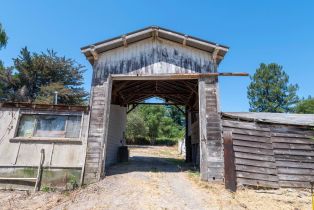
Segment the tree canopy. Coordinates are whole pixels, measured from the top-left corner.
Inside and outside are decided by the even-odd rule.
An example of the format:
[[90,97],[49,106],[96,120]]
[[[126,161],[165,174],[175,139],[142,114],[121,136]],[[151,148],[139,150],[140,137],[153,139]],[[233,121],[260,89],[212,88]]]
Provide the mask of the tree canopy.
[[309,114],[314,114],[314,98],[310,96],[309,95],[308,99],[304,99],[299,102],[296,106],[296,110],[295,108],[296,113]]
[[178,139],[184,137],[184,127],[182,122],[184,121],[184,116],[181,112],[175,111],[177,108],[172,106],[154,105],[140,105],[127,115],[127,121],[126,136],[129,141],[136,142],[137,139],[146,139],[152,143],[153,143],[158,139],[164,138],[167,139]]
[[85,71],[84,67],[73,60],[63,57],[58,56],[57,53],[52,50],[47,50],[47,52],[37,53],[32,53],[25,47],[20,52],[20,54],[17,58],[13,59],[14,63],[14,67],[3,68],[5,67],[0,68],[0,86],[2,90],[1,101],[10,101],[27,102],[44,103],[48,104],[53,102],[54,92],[58,91],[58,103],[63,104],[83,104],[86,100],[88,93],[82,88],[83,80],[83,74]]
[[0,25],[0,50],[4,47],[6,46],[8,39],[8,37],[3,27],[2,26],[1,22]]
[[275,63],[267,64],[262,63],[254,75],[250,77],[251,81],[247,93],[250,105],[250,111],[257,112],[281,112],[279,113],[288,112],[294,112],[294,106],[298,101],[299,99],[296,93],[298,89],[298,85],[296,83],[295,85],[289,84],[289,77],[286,73],[281,66]]

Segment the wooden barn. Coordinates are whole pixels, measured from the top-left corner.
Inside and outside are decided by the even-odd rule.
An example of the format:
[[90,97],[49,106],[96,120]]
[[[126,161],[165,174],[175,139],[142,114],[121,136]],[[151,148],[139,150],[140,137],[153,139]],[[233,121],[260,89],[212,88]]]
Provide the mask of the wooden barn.
[[93,66],[93,77],[90,104],[91,108],[84,178],[85,183],[90,183],[98,180],[104,175],[106,167],[111,164],[116,152],[123,134],[123,129],[127,106],[134,106],[138,103],[150,97],[161,97],[169,104],[182,105],[186,106],[187,127],[193,135],[187,136],[187,161],[191,160],[192,143],[199,146],[200,166],[202,180],[223,180],[223,156],[221,119],[219,114],[218,79],[219,75],[243,75],[241,74],[217,74],[217,67],[227,52],[228,47],[158,27],[148,27],[125,35],[84,47],[82,51]]
[[[61,170],[61,174],[70,174],[66,170],[74,169],[78,171],[76,179],[85,184],[96,182],[105,176],[107,167],[117,162],[117,154],[125,129],[127,111],[135,107],[146,99],[153,97],[163,98],[167,104],[184,106],[186,119],[186,161],[197,163],[200,167],[201,180],[210,181],[225,181],[228,188],[233,189],[238,185],[246,185],[270,187],[307,187],[314,174],[314,155],[313,151],[314,141],[310,140],[314,133],[312,129],[314,122],[314,115],[296,115],[261,113],[220,113],[218,80],[220,76],[247,76],[247,73],[220,73],[216,70],[227,52],[229,47],[158,27],[149,27],[143,29],[80,48],[93,67],[92,83],[89,107],[53,106],[40,106],[20,104],[4,104],[0,109],[0,173],[7,175],[17,169],[25,169],[35,167],[40,158],[40,149],[45,148],[46,153],[43,167],[55,171]],[[31,127],[34,123],[54,116],[57,128],[61,122],[63,131],[49,134]],[[76,133],[68,134],[67,126],[76,126]]]

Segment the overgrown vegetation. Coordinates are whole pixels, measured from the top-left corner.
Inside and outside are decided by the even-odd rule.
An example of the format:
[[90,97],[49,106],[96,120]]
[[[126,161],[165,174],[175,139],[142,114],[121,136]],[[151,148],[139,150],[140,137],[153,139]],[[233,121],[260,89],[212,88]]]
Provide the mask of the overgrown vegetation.
[[75,176],[74,175],[70,175],[68,178],[68,182],[70,185],[71,186],[71,190],[73,190],[77,188],[78,188],[78,184]]
[[140,105],[127,115],[127,124],[126,135],[127,143],[132,144],[143,144],[172,145],[176,143],[178,139],[183,139],[185,132],[185,121],[183,113],[176,107],[172,106],[154,105]]

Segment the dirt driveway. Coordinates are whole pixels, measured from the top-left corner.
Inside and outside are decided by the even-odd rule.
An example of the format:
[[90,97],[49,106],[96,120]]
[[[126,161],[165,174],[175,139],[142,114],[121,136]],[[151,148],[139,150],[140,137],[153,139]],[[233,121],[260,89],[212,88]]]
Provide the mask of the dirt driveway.
[[0,192],[0,209],[129,209],[191,209],[195,210],[208,209],[311,209],[310,192],[287,189],[269,191],[257,190],[241,189],[235,194],[226,191],[221,183],[207,183],[199,181],[198,173],[191,172],[184,167],[183,160],[177,153],[176,148],[170,147],[149,146],[131,147],[131,159],[129,163],[117,164],[109,169],[107,177],[98,183],[90,185],[72,192],[41,192],[29,195],[25,192],[10,192],[6,191]]

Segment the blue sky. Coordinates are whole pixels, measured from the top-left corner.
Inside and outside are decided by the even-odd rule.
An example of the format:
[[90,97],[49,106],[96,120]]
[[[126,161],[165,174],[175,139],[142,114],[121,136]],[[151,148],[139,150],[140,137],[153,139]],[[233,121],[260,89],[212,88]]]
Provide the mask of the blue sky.
[[[85,65],[87,69],[85,76],[85,88],[89,90],[91,79],[91,66],[80,51],[80,47],[151,25],[156,25],[198,37],[229,46],[230,50],[219,68],[219,72],[246,72],[253,74],[261,62],[267,63],[274,62],[279,63],[289,75],[291,83],[298,83],[300,87],[298,94],[302,97],[314,94],[314,1],[270,0],[256,1],[252,0],[242,1],[182,1],[167,0],[151,1],[120,1],[116,0],[108,1],[80,1],[69,0],[65,1],[59,0],[39,1],[31,0],[25,1],[11,0],[1,2],[0,21],[9,35],[9,42],[7,47],[0,51],[0,59],[4,61],[6,65],[12,65],[12,59],[18,55],[21,48],[26,46],[32,51],[39,52],[44,51],[48,48],[53,49],[61,55],[75,59],[79,63]],[[249,106],[246,94],[249,78],[237,77],[225,77],[220,79],[221,106],[223,111],[248,111]]]

